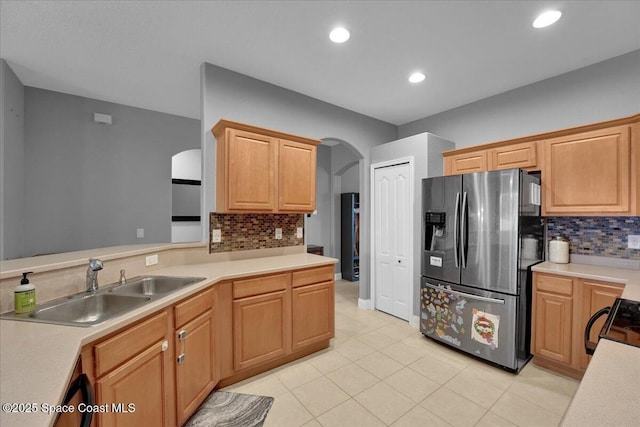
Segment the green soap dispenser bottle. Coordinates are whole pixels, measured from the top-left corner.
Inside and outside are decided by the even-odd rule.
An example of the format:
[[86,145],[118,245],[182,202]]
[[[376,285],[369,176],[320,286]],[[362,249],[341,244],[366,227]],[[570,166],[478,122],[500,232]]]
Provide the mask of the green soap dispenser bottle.
[[27,313],[34,310],[36,306],[36,295],[35,286],[29,282],[27,275],[33,272],[25,272],[19,286],[14,289],[14,311],[17,313]]

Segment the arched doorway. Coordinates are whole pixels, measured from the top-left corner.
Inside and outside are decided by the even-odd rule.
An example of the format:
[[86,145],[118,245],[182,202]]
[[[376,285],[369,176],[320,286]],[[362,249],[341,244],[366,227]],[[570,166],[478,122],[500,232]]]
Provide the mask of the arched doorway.
[[[348,142],[335,138],[324,138],[318,148],[318,156],[316,184],[316,210],[313,214],[305,216],[305,244],[323,246],[325,255],[341,259],[341,242],[340,229],[341,225],[340,212],[341,203],[340,198],[342,193],[350,192],[359,193],[361,186],[360,172],[363,156]],[[336,272],[340,274],[341,266],[339,262],[336,267]]]

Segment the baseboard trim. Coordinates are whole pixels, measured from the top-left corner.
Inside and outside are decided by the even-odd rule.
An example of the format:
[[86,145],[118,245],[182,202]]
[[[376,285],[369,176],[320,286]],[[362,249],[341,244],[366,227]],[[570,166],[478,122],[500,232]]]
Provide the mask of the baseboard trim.
[[409,321],[409,325],[414,328],[417,329],[419,329],[419,316],[413,315]]
[[334,280],[342,280],[342,273],[335,273],[334,278]]
[[359,297],[358,302],[358,308],[363,309],[369,310],[373,310],[374,308],[371,299],[360,299]]

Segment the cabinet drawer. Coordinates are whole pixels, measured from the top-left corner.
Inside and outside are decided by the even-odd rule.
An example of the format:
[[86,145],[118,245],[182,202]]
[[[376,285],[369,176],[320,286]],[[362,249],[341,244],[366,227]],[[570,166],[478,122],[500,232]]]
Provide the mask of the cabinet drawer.
[[233,298],[235,299],[284,290],[286,290],[291,280],[291,274],[289,273],[265,276],[249,279],[233,281]]
[[297,287],[315,283],[330,281],[334,280],[334,269],[333,265],[329,265],[318,268],[314,268],[306,270],[298,271],[293,272],[292,277],[292,285],[294,288]]
[[572,296],[573,280],[570,278],[561,277],[557,276],[552,276],[541,274],[536,274],[536,278],[535,282],[537,291],[542,291],[557,294]]
[[168,334],[168,315],[166,311],[160,313],[149,318],[119,334],[112,337],[94,346],[96,373],[96,377],[99,377],[138,353],[148,348],[155,343],[162,340]]
[[175,322],[175,327],[177,328],[183,325],[209,309],[215,304],[215,298],[214,289],[212,288],[187,299],[187,300],[177,304],[174,308]]

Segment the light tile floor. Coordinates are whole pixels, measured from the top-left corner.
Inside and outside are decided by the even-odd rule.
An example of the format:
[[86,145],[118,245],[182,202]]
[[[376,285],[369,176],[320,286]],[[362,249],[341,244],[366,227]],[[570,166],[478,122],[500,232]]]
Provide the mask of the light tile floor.
[[579,383],[573,380],[539,368],[530,362],[518,376],[493,367],[440,345],[424,337],[406,322],[381,312],[357,309],[358,283],[339,280],[336,284],[336,334],[330,348],[228,387],[223,390],[275,397],[274,403],[265,423],[266,427],[331,426],[355,427],[360,426],[532,426],[541,427],[558,425]]

